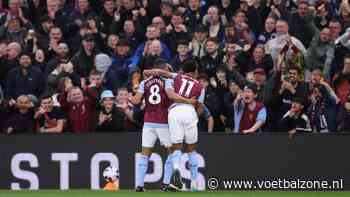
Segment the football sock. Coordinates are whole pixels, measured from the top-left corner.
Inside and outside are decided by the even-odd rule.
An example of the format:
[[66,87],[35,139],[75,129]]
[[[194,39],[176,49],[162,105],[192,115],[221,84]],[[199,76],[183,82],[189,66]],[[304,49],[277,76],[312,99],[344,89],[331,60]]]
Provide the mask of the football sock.
[[181,150],[175,150],[172,155],[172,158],[174,170],[180,170],[180,165],[182,153]]
[[196,179],[197,181],[198,173],[198,168],[197,153],[195,151],[188,153],[189,159],[189,167],[191,176],[191,180],[195,181]]
[[143,187],[144,187],[144,178],[146,174],[148,167],[148,163],[149,157],[145,155],[141,155],[138,159],[137,169],[136,186]]
[[165,184],[169,184],[170,182],[173,171],[172,156],[173,155],[169,154],[164,165],[164,172],[163,183]]

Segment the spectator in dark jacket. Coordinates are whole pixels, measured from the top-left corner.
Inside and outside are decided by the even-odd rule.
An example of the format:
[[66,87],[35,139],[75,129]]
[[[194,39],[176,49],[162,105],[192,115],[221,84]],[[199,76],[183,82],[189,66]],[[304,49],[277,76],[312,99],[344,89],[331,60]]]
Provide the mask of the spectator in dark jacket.
[[223,64],[223,54],[219,52],[218,47],[220,46],[219,45],[216,38],[209,38],[206,42],[206,50],[207,54],[200,59],[199,70],[199,72],[207,74],[209,78],[215,76],[216,68]]
[[96,131],[99,132],[117,132],[124,131],[124,122],[125,116],[123,112],[115,105],[114,100],[115,98],[111,90],[106,90],[102,92],[101,97],[101,109],[97,114],[97,126]]
[[310,119],[310,121],[313,132],[332,132],[336,131],[336,116],[334,115],[337,111],[337,104],[340,100],[337,97],[331,86],[327,82],[326,83],[321,70],[314,70],[312,73],[311,82],[310,86],[312,86],[311,90],[311,94],[309,97],[310,105],[307,109],[307,113]]
[[21,53],[22,52],[22,48],[20,44],[16,42],[12,42],[7,45],[7,47],[5,43],[1,44],[0,61],[1,66],[0,67],[0,77],[1,85],[4,87],[6,87],[6,78],[10,70],[18,66],[18,57]]
[[33,104],[26,95],[22,95],[17,98],[17,101],[11,99],[9,104],[11,108],[5,122],[4,128],[4,132],[8,134],[29,133],[33,133],[35,128],[34,113]]
[[305,104],[304,99],[302,98],[295,97],[292,102],[291,107],[283,116],[280,120],[279,123],[280,127],[280,131],[284,131],[290,133],[288,134],[293,135],[297,132],[310,132],[312,131],[310,123],[308,116],[304,113],[303,112]]
[[40,69],[32,65],[32,59],[30,54],[24,53],[19,56],[19,62],[20,66],[10,71],[8,75],[7,82],[7,97],[14,99],[23,94],[32,94],[39,97],[42,92],[44,88],[44,77]]
[[205,14],[206,14],[205,7],[206,6],[201,6],[200,1],[201,0],[189,0],[188,3],[188,7],[185,12],[184,14],[184,18],[186,26],[188,27],[190,32],[194,32],[194,31],[196,28],[202,21],[201,21]]
[[83,37],[82,46],[82,48],[77,52],[71,60],[74,66],[75,71],[79,74],[81,78],[87,78],[89,75],[90,71],[94,69],[94,62],[95,56],[97,52],[95,46],[94,38],[92,34],[88,34]]
[[113,70],[114,73],[115,71],[115,75],[113,78],[116,84],[117,88],[126,85],[128,78],[128,77],[136,68],[137,62],[136,57],[132,55],[131,48],[127,39],[120,39],[117,44],[115,53],[112,57],[112,65],[109,70]]
[[298,11],[291,16],[289,20],[290,32],[291,35],[296,37],[297,38],[303,43],[306,48],[310,46],[309,45],[314,35],[319,31],[315,25],[314,22],[314,17],[312,13],[310,13],[308,3],[305,1],[301,1],[298,6]]

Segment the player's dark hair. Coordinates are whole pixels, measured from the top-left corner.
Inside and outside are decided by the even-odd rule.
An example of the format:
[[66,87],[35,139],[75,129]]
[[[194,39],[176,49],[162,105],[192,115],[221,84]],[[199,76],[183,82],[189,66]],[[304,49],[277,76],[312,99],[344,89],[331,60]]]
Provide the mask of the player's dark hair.
[[195,60],[191,59],[187,60],[183,63],[183,69],[184,73],[194,73],[197,69],[197,62]]
[[157,58],[154,62],[153,68],[154,67],[155,68],[162,69],[166,67],[167,65],[167,61],[165,59],[161,58]]

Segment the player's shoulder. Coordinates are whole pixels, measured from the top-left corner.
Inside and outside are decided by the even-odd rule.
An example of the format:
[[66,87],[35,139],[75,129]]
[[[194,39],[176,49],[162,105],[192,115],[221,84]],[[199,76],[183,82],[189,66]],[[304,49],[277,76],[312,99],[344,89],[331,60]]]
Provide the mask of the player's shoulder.
[[155,76],[150,76],[142,81],[145,83],[153,79],[154,77]]

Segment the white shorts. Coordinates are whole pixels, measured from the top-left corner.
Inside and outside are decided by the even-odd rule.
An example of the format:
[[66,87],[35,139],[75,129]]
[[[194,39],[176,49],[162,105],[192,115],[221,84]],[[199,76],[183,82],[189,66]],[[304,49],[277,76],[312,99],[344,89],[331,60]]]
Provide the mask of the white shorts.
[[155,128],[145,127],[147,128],[143,128],[142,135],[142,147],[149,148],[153,148],[157,140],[158,138],[159,140],[161,145],[167,148],[171,146],[169,130],[168,128]]
[[174,144],[182,143],[184,142],[187,144],[193,144],[197,143],[198,139],[198,129],[197,125],[198,121],[198,117],[196,112],[194,108],[190,106],[184,105],[177,105],[170,109],[169,113],[168,114],[168,121],[170,133],[171,142]]

